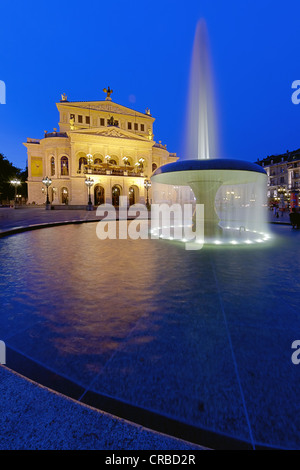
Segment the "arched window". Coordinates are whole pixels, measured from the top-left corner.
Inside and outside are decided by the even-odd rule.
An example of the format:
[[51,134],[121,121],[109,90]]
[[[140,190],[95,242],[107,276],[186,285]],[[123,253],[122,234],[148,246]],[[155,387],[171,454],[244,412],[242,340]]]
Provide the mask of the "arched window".
[[121,193],[121,187],[118,185],[114,185],[112,188],[112,205],[116,207],[120,206],[119,205],[119,200]]
[[61,158],[61,175],[65,176],[68,175],[69,175],[68,158],[69,157],[64,156],[62,157]]
[[136,204],[138,195],[138,187],[134,185],[129,187],[129,206]]
[[97,157],[94,161],[94,164],[97,165],[101,165],[102,163],[102,159],[98,158]]
[[104,187],[100,185],[96,185],[94,189],[94,204],[97,206],[105,203],[105,192]]
[[119,159],[117,155],[111,155],[109,161],[110,165],[114,165],[115,166],[119,165]]
[[69,195],[68,188],[64,187],[61,190],[61,200],[62,204],[68,204],[69,200]]
[[51,176],[54,176],[55,174],[55,159],[53,155],[50,160],[51,172]]
[[87,158],[85,157],[80,157],[79,160],[79,171],[83,170],[84,169],[84,165],[87,165]]
[[156,163],[152,163],[152,172],[154,172],[158,167]]

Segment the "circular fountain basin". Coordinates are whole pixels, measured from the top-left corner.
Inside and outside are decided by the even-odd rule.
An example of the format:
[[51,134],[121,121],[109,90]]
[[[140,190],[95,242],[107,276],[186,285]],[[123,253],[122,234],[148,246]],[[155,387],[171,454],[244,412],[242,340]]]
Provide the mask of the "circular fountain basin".
[[[250,426],[255,447],[300,449],[300,435],[296,431],[298,424],[298,409],[299,369],[291,362],[291,343],[300,329],[299,302],[299,232],[282,225],[273,225],[276,235],[268,246],[254,251],[245,246],[226,249],[216,246],[194,252],[186,251],[181,244],[154,239],[100,240],[97,236],[97,223],[44,228],[3,238],[0,245],[0,272],[2,283],[0,293],[0,337],[7,346],[7,367],[33,380],[89,405],[161,432],[173,434],[211,448],[251,448]],[[20,448],[19,428],[11,444]],[[274,268],[276,258],[276,276],[272,276]],[[91,439],[91,446],[98,441]]]
[[[263,168],[256,164],[240,160],[226,159],[205,159],[201,160],[188,160],[167,164],[157,169],[151,178],[154,183],[159,183],[176,186],[190,186],[194,194],[197,204],[204,204],[204,234],[206,240],[213,241],[217,239],[225,234],[225,229],[220,225],[221,220],[215,206],[216,195],[222,185],[244,185],[253,184],[263,188],[267,186],[267,173]],[[245,230],[247,226],[241,218],[240,224]],[[246,240],[249,238],[247,233]]]
[[198,181],[201,182],[205,180],[218,181],[222,184],[239,184],[255,182],[260,175],[267,176],[266,171],[257,164],[241,160],[227,159],[204,159],[202,160],[185,160],[167,164],[157,169],[151,177],[152,181],[166,184],[179,185],[188,185],[192,182]]

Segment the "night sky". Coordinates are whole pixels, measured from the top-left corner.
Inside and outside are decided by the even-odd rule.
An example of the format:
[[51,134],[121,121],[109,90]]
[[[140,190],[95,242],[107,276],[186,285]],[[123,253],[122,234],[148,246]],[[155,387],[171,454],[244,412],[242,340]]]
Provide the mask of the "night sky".
[[300,106],[292,103],[292,82],[300,79],[300,0],[287,1],[265,0],[188,0],[184,1],[162,0],[66,1],[13,1],[1,3],[1,18],[0,79],[6,83],[6,105],[0,105],[0,152],[19,167],[24,168],[26,164],[26,148],[21,144],[28,138],[42,138],[44,130],[50,131],[58,125],[58,113],[55,103],[60,100],[61,93],[65,92],[70,101],[105,100],[103,88],[109,86],[113,89],[112,101],[144,112],[148,106],[155,118],[154,139],[167,145],[168,150],[181,156],[183,151],[183,136],[191,56],[196,25],[199,18],[205,18],[207,25],[215,84],[221,145],[220,157],[252,160],[300,148]]

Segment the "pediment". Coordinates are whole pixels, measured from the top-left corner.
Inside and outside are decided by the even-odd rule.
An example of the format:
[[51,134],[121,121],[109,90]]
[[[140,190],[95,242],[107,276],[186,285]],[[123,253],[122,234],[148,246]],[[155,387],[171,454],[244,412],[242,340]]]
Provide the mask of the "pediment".
[[73,107],[91,110],[101,111],[105,111],[111,114],[115,114],[135,116],[139,116],[145,118],[149,118],[154,121],[154,119],[151,115],[137,111],[116,103],[111,101],[106,100],[104,101],[98,101],[76,102],[70,102],[66,101],[58,103],[57,106],[69,107]]

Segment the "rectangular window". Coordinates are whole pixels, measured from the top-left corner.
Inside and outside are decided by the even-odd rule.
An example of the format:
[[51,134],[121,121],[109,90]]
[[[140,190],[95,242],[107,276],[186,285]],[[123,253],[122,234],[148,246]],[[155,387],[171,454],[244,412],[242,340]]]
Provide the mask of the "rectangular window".
[[82,123],[83,122],[83,118],[82,115],[78,115],[78,123]]
[[141,131],[144,132],[144,124],[141,124]]
[[134,123],[134,130],[137,131],[138,131],[138,123]]
[[128,122],[128,129],[131,130],[132,128],[132,123],[130,122]]
[[90,124],[90,116],[86,116],[86,124]]
[[104,118],[100,118],[100,126],[105,126],[105,119]]

